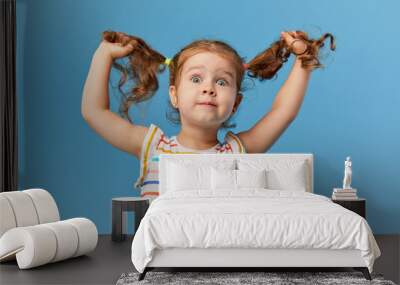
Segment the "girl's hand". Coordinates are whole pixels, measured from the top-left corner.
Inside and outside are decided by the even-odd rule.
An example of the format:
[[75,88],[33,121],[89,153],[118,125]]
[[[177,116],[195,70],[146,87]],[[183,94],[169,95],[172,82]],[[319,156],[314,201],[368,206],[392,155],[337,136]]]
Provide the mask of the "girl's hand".
[[107,41],[103,40],[100,44],[98,48],[98,50],[107,56],[110,56],[113,60],[119,58],[124,57],[128,55],[133,51],[133,47],[131,44],[127,44],[124,46],[120,43],[111,43]]
[[295,31],[288,32],[284,31],[285,32],[281,32],[281,38],[283,38],[288,46],[290,47],[290,51],[294,53],[296,55],[300,55],[304,54],[307,50],[307,46],[305,42],[299,37],[297,32]]

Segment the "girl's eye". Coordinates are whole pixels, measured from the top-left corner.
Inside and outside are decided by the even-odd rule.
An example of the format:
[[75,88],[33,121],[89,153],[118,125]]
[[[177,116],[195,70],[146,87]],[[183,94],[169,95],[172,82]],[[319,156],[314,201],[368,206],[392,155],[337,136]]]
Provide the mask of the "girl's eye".
[[[201,81],[201,77],[197,75],[193,75],[191,78],[191,81],[194,83],[200,83]],[[228,85],[228,83],[225,79],[220,79],[217,81],[217,85],[218,84],[222,86],[224,86]],[[219,83],[220,82],[222,83]]]
[[199,83],[200,81],[200,77],[196,75],[194,75],[191,77],[191,81],[195,83]]
[[216,82],[221,82],[224,83],[220,86],[225,86],[229,83],[224,79],[221,79]]

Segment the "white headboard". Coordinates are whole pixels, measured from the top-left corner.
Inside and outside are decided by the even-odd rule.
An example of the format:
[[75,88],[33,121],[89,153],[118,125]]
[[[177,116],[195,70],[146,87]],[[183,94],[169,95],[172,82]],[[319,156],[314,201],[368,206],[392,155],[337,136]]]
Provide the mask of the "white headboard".
[[314,180],[313,177],[313,154],[303,153],[274,153],[238,154],[167,154],[159,154],[159,190],[160,194],[165,192],[164,187],[166,179],[166,171],[168,163],[173,161],[183,160],[181,159],[193,161],[194,163],[198,162],[203,164],[203,166],[205,161],[211,165],[217,160],[222,159],[224,160],[229,159],[236,160],[240,157],[240,160],[247,159],[251,160],[254,159],[258,160],[263,159],[273,162],[274,161],[282,159],[283,160],[302,160],[306,161],[307,166],[308,185],[308,189],[305,191],[313,193]]

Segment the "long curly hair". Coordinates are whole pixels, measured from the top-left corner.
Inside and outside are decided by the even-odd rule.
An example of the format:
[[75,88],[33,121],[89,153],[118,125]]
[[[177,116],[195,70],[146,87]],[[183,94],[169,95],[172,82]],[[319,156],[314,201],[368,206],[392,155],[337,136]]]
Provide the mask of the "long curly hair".
[[[125,46],[129,44],[134,47],[128,57],[129,63],[125,66],[114,60],[112,66],[121,72],[121,77],[118,83],[118,88],[122,95],[119,111],[120,115],[126,118],[132,123],[128,113],[131,105],[148,100],[152,97],[159,87],[157,75],[165,71],[166,67],[165,62],[166,57],[157,51],[151,48],[143,39],[120,32],[110,31],[103,31],[102,39],[112,43],[119,43]],[[273,78],[281,67],[288,59],[293,51],[283,38],[272,43],[267,49],[257,55],[246,64],[243,58],[228,44],[222,41],[218,40],[203,39],[197,40],[184,47],[177,53],[173,56],[169,65],[169,84],[178,86],[183,66],[187,59],[196,54],[202,52],[213,52],[227,59],[232,63],[236,73],[236,82],[238,94],[242,94],[242,84],[247,69],[247,75],[252,78],[257,78],[261,81]],[[330,49],[335,50],[334,36],[328,32],[315,40],[309,39],[307,33],[300,31],[296,31],[296,38],[302,40],[307,44],[307,48],[303,54],[298,56],[302,63],[302,67],[312,69],[323,67],[318,57],[320,48],[324,46],[325,39],[330,38]],[[179,110],[174,107],[168,99],[169,107],[172,112],[167,112],[166,116],[168,120],[177,124],[181,124]],[[127,92],[123,92],[122,87],[131,79],[135,85]],[[220,126],[225,129],[235,127],[235,124],[230,124],[231,116]]]

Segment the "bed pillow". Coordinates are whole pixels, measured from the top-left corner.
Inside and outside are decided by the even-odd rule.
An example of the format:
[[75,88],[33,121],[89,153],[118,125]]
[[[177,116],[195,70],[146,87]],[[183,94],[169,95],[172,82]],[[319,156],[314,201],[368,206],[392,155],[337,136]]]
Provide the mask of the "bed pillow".
[[211,189],[211,168],[230,170],[235,168],[235,160],[229,160],[231,161],[225,160],[227,161],[219,161],[212,167],[201,163],[199,164],[195,164],[188,161],[183,162],[181,161],[174,162],[170,161],[167,166],[167,172],[166,191],[181,191],[197,189]]
[[310,188],[310,183],[308,177],[308,165],[306,160],[292,160],[274,159],[269,160],[238,160],[238,168],[241,170],[247,170],[266,169],[266,178],[267,188],[273,190],[278,190],[305,191]]
[[307,177],[307,165],[305,161],[296,164],[292,167],[284,170],[274,169],[267,171],[267,188],[275,190],[289,190],[306,192],[308,186]]
[[211,190],[225,189],[226,190],[236,190],[236,170],[228,169],[217,169],[213,167],[211,169]]
[[257,170],[228,170],[212,168],[211,171],[211,189],[215,191],[216,190],[239,190],[242,188],[266,188],[266,173],[265,169]]
[[237,187],[240,188],[267,188],[267,173],[265,169],[261,169],[259,170],[236,170]]

